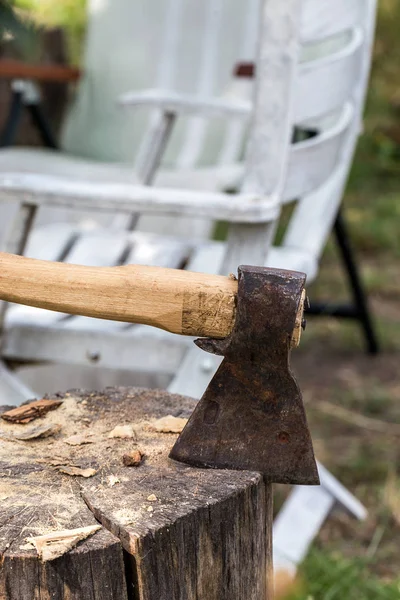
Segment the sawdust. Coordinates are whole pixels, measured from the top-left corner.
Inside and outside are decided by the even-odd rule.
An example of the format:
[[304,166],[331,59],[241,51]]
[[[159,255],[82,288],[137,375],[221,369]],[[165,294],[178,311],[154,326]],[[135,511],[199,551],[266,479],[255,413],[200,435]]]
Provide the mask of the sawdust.
[[4,500],[14,495],[17,502],[18,495],[24,495],[30,489],[25,486],[19,485],[14,485],[10,480],[1,478],[0,481],[0,498]]
[[117,522],[123,525],[132,525],[136,523],[140,518],[142,511],[140,507],[138,510],[134,510],[131,508],[122,508],[115,511],[114,515]]
[[[39,439],[29,443],[16,439],[29,431],[29,425],[0,421],[0,436],[3,436],[0,451],[0,474],[7,477],[7,467],[11,469],[21,465],[24,474],[30,471],[36,472],[51,467],[66,465],[80,466],[82,468],[94,468],[98,466],[107,471],[116,460],[121,464],[122,455],[134,452],[132,438],[109,439],[108,434],[123,422],[132,422],[128,427],[143,443],[140,452],[155,461],[160,457],[163,450],[172,446],[175,437],[155,434],[149,427],[149,420],[143,417],[133,421],[131,413],[124,414],[125,407],[121,407],[121,412],[104,411],[104,395],[90,394],[86,400],[69,392],[56,411],[49,412],[41,418],[41,427],[50,431],[62,427],[50,445],[48,439]],[[149,398],[158,394],[158,390],[149,392]],[[114,452],[118,445],[118,457]]]
[[[83,469],[93,468],[92,464],[80,464],[79,456],[74,456],[65,440],[82,429],[81,419],[86,413],[78,398],[69,395],[57,409],[41,417],[39,430],[37,426],[0,421],[0,434],[2,438],[0,446],[0,492],[2,511],[13,513],[22,509],[20,520],[21,535],[42,535],[50,531],[68,528],[74,520],[77,525],[81,524],[79,515],[82,511],[83,503],[79,495],[79,484],[75,484],[74,478],[59,474],[55,469],[55,465],[66,465],[72,462]],[[53,432],[55,442],[49,445],[49,438],[39,438],[23,441],[15,438],[34,434],[39,433]]]
[[111,488],[112,487],[117,484],[121,482],[120,478],[114,475],[109,475],[108,478],[108,484]]
[[[22,508],[25,515],[21,525],[21,535],[38,535],[46,533],[54,528],[62,529],[69,525],[71,520],[71,515],[79,514],[82,503],[75,490],[68,485],[63,485],[53,480],[44,473],[33,472],[26,476],[26,482],[22,484],[10,479],[0,479],[0,497],[2,501],[1,507],[4,512],[8,508],[14,511]],[[36,510],[40,510],[40,519],[32,518]]]
[[[123,526],[142,522],[144,513],[149,516],[147,499],[152,490],[140,492],[142,483],[148,475],[146,469],[161,466],[165,469],[165,458],[176,438],[173,434],[167,435],[151,431],[149,423],[169,413],[180,418],[190,413],[192,406],[188,400],[186,405],[174,399],[169,406],[167,394],[155,390],[147,391],[130,390],[114,392],[119,403],[113,402],[112,393],[108,390],[103,394],[68,393],[63,399],[63,403],[56,410],[41,417],[40,426],[48,427],[62,426],[49,444],[49,438],[30,441],[19,441],[14,437],[29,430],[30,425],[12,423],[1,420],[0,425],[0,435],[15,438],[0,440],[0,487],[1,509],[7,513],[21,510],[20,525],[21,534],[15,540],[14,545],[18,552],[27,552],[25,537],[43,535],[55,531],[90,525],[94,512],[86,501],[87,488],[93,487],[96,498],[104,498],[104,502],[110,500],[116,510],[113,517]],[[140,455],[144,454],[146,459],[140,467],[133,469],[124,465],[122,458],[138,451],[137,443],[140,448]],[[109,438],[108,433],[122,424],[130,426],[138,438]],[[140,502],[132,498],[132,478],[136,472],[140,476],[135,488],[139,492]],[[73,471],[89,473],[95,472],[88,480]],[[140,397],[140,409],[134,410],[138,393]],[[65,469],[70,474],[62,473],[59,469]],[[185,406],[186,413],[182,415],[182,406]]]
[[15,439],[22,441],[35,440],[41,438],[47,438],[56,435],[60,432],[61,428],[60,424],[42,424],[42,425],[31,427],[22,431],[18,433],[14,434]]
[[[64,402],[54,411],[49,412],[45,415],[41,417],[40,423],[44,425],[59,425],[63,428],[63,433],[66,437],[72,435],[76,432],[77,425],[84,414],[84,409],[76,399],[70,396],[65,398]],[[9,422],[2,420],[0,422],[0,435],[10,435],[14,437],[27,429],[27,425]]]

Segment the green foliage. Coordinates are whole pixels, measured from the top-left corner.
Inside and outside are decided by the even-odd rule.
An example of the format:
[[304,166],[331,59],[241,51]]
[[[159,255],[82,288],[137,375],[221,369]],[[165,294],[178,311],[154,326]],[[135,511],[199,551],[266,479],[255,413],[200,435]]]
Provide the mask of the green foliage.
[[400,594],[400,581],[386,584],[370,574],[368,570],[368,561],[360,558],[355,558],[351,560],[346,560],[336,555],[327,554],[317,549],[313,549],[302,566],[299,579],[302,582],[297,590],[284,600],[399,600]]
[[44,25],[59,26],[66,27],[67,29],[80,28],[84,28],[86,21],[86,0],[59,0],[55,3],[54,0],[14,0],[17,6],[33,15],[36,20]]
[[18,54],[23,58],[35,59],[38,55],[39,51],[38,32],[38,28],[34,25],[32,21],[15,9],[14,4],[8,0],[0,0],[0,41],[6,40],[12,43]]
[[81,58],[82,46],[86,25],[86,0],[15,0],[15,4],[25,13],[29,15],[39,25],[45,27],[61,27],[66,31],[71,63],[79,64]]
[[399,30],[400,18],[400,3],[396,0],[380,0],[379,5],[377,28],[365,123],[365,131],[360,141],[358,155],[364,166],[364,171],[359,163],[356,167],[356,171],[359,176],[351,181],[357,185],[365,174],[367,180],[384,175],[390,179],[400,176],[400,132],[399,127],[400,105],[400,91],[398,69],[400,58]]

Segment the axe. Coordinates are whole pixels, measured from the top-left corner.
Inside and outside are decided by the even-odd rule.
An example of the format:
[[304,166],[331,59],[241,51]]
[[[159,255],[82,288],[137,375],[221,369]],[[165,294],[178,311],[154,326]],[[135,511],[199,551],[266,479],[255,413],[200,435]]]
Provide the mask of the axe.
[[94,267],[44,261],[0,253],[0,299],[67,313],[155,326],[177,334],[201,337],[194,342],[203,350],[225,357],[171,451],[170,457],[194,466],[259,471],[270,482],[298,484],[319,484],[318,474],[301,394],[289,366],[290,350],[299,343],[303,317],[305,275],[298,272],[247,266],[238,267],[238,278],[189,272],[181,270],[133,265],[110,267]]

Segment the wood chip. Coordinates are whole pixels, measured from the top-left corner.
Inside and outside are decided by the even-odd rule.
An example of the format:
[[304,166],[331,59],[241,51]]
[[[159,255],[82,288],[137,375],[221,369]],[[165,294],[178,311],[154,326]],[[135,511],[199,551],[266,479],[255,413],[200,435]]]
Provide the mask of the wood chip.
[[130,425],[119,425],[121,426],[116,426],[108,435],[109,438],[136,438],[136,434],[133,429],[134,428]]
[[63,555],[72,549],[81,541],[98,531],[102,527],[99,525],[93,525],[91,526],[74,529],[53,532],[48,534],[39,536],[26,538],[27,542],[34,545],[40,558],[45,562],[53,560]]
[[150,423],[150,428],[155,431],[165,433],[180,433],[184,428],[187,423],[188,419],[184,418],[175,417],[171,415],[168,415]]
[[136,449],[128,453],[125,453],[122,458],[124,466],[128,466],[127,467],[131,466],[135,467],[139,466],[142,462],[144,455],[140,450]]
[[157,501],[157,496],[156,498],[155,494],[152,494],[148,496],[147,500],[153,502]]
[[25,544],[20,546],[19,547],[20,550],[33,550],[34,546],[33,543],[29,542]]
[[72,476],[80,476],[86,478],[88,478],[94,476],[97,472],[98,471],[92,468],[81,469],[83,468],[72,466],[64,465],[59,467],[58,466],[58,470],[63,473]]
[[94,443],[94,440],[90,437],[94,434],[88,434],[84,435],[82,434],[78,434],[69,437],[64,440],[68,445],[75,446]]
[[61,425],[57,424],[47,424],[34,427],[27,429],[19,433],[14,433],[9,437],[22,441],[26,441],[33,440],[41,438],[46,438],[53,435],[59,433],[61,429]]
[[62,404],[62,400],[44,399],[36,400],[29,403],[7,411],[1,414],[1,418],[7,421],[15,423],[20,423],[22,424],[27,423],[44,415],[48,412],[57,408]]
[[108,483],[109,487],[112,487],[118,483],[120,483],[120,479],[116,476],[115,475],[112,475],[108,476]]

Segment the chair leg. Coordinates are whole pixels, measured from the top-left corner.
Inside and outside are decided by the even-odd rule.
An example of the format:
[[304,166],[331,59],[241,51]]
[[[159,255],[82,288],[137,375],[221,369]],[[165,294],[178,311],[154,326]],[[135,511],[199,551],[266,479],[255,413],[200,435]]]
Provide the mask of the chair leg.
[[34,124],[38,130],[42,139],[43,144],[47,147],[54,149],[58,149],[57,143],[54,137],[49,124],[39,104],[29,104],[27,107],[29,110],[32,120]]
[[0,147],[6,147],[12,145],[15,139],[16,133],[22,110],[23,104],[23,96],[22,92],[18,91],[14,91],[12,96],[11,104],[7,120],[3,129],[0,135]]
[[366,342],[367,349],[370,354],[377,354],[379,350],[378,343],[374,329],[370,312],[368,306],[366,294],[362,284],[361,278],[356,264],[350,243],[350,239],[345,221],[342,213],[339,210],[334,226],[334,231],[339,250],[344,264],[353,296],[355,305],[357,309],[358,317],[363,329]]
[[4,147],[11,146],[14,142],[23,107],[26,106],[30,113],[34,125],[39,131],[43,144],[48,148],[59,149],[48,122],[44,114],[40,105],[36,103],[24,104],[24,95],[22,91],[17,91],[13,91],[12,96],[11,104],[8,117],[2,132],[0,134],[0,147]]
[[334,226],[334,231],[335,237],[346,272],[353,297],[353,305],[332,305],[328,303],[313,303],[311,307],[306,311],[310,314],[332,316],[357,319],[362,326],[366,342],[366,348],[369,354],[377,354],[379,351],[379,346],[368,306],[366,294],[362,284],[361,278],[354,257],[346,224],[341,211],[339,211]]

